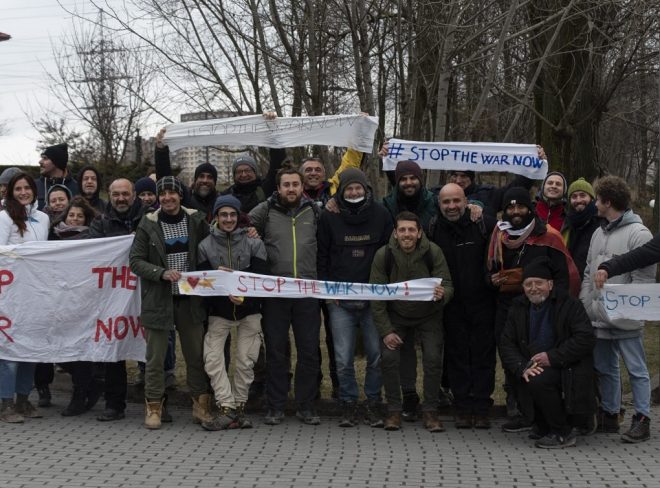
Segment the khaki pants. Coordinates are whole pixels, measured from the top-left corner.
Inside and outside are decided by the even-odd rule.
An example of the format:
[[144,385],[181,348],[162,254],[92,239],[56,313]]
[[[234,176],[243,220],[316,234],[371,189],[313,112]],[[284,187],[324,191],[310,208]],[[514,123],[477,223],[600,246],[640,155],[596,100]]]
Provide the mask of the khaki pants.
[[[209,317],[208,330],[204,338],[204,365],[214,391],[216,402],[219,407],[235,408],[239,405],[247,402],[249,388],[254,378],[253,367],[258,358],[261,341],[261,314],[253,314],[236,321],[214,316]],[[236,335],[232,338],[236,345],[234,379],[232,388],[225,365],[225,356],[224,351],[227,338],[233,326],[236,326]]]

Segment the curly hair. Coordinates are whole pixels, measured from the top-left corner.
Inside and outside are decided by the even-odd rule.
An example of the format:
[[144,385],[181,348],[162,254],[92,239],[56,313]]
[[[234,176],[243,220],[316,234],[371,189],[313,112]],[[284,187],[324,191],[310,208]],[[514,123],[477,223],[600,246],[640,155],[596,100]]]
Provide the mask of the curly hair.
[[624,179],[616,176],[606,176],[597,180],[594,186],[594,191],[597,198],[601,200],[601,202],[609,202],[614,209],[620,211],[624,211],[630,208],[631,200],[631,193],[630,188]]
[[80,195],[75,195],[71,200],[65,209],[61,213],[53,224],[53,228],[61,222],[65,221],[69,212],[73,208],[82,208],[85,218],[85,226],[89,226],[92,220],[96,217],[97,213],[95,209],[91,207],[86,198]]

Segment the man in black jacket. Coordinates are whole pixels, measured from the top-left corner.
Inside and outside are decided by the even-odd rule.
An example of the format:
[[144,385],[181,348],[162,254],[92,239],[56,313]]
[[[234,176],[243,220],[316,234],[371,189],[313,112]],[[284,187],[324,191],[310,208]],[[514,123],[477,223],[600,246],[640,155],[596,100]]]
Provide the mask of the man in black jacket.
[[37,191],[38,209],[41,210],[47,205],[47,195],[49,190],[53,185],[58,184],[65,186],[70,190],[72,196],[79,194],[79,190],[78,183],[69,174],[67,170],[68,158],[68,147],[66,143],[50,146],[44,149],[39,162],[40,170],[40,176],[36,181]]
[[485,213],[475,223],[471,218],[468,201],[461,187],[450,182],[439,191],[439,213],[430,224],[430,239],[441,248],[448,263],[454,286],[454,299],[444,308],[445,345],[446,365],[450,388],[453,394],[457,428],[468,428],[473,427],[485,429],[490,428],[489,409],[492,403],[496,365],[494,328],[495,306],[495,293],[487,284],[485,262],[489,239],[495,224],[495,219]]
[[580,300],[567,295],[560,290],[554,290],[552,264],[546,256],[536,259],[524,268],[523,277],[524,296],[515,299],[511,306],[501,341],[500,352],[503,365],[515,378],[520,405],[535,422],[536,430],[531,436],[537,439],[536,446],[540,448],[562,448],[575,445],[575,436],[570,422],[573,415],[593,415],[595,408],[595,388],[593,378],[593,350],[596,340],[589,318]]
[[102,185],[102,178],[100,173],[92,165],[86,165],[79,171],[77,179],[78,185],[81,193],[94,210],[99,213],[104,213],[107,203],[99,197]]

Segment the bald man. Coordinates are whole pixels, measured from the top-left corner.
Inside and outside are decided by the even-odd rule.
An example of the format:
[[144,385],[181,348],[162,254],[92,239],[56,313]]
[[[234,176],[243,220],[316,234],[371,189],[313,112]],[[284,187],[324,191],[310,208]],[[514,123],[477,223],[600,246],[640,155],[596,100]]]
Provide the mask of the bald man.
[[441,248],[446,258],[455,288],[454,299],[444,309],[446,367],[451,390],[454,396],[456,428],[490,428],[489,411],[492,404],[491,396],[494,389],[495,363],[495,343],[494,334],[495,294],[487,285],[486,270],[484,265],[489,239],[496,222],[494,218],[485,213],[474,222],[463,190],[458,184],[450,183],[440,189],[438,197],[439,211],[429,225],[429,238]]

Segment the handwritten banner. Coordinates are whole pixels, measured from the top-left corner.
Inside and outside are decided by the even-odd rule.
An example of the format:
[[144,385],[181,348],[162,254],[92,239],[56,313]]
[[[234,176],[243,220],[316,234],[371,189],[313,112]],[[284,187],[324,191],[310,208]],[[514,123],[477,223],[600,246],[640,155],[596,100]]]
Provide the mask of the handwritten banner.
[[376,117],[357,115],[338,115],[279,118],[270,121],[259,115],[255,115],[179,123],[168,126],[164,141],[173,151],[183,147],[217,145],[248,145],[277,148],[292,147],[307,145],[329,145],[343,147],[350,147],[362,152],[372,153],[374,137],[378,124]]
[[530,144],[454,142],[420,142],[395,139],[390,139],[388,155],[383,160],[383,170],[394,170],[398,161],[405,160],[411,160],[417,162],[422,169],[441,170],[450,170],[484,172],[508,172],[522,175],[532,179],[543,179],[548,173],[548,162],[538,158],[538,151],[536,145]]
[[33,242],[12,246],[0,246],[0,359],[47,363],[77,361],[112,362],[126,359],[145,360],[145,340],[140,318],[140,293],[138,277],[132,273],[128,265],[128,258],[133,236],[122,236],[105,239]]
[[637,320],[658,320],[660,317],[660,284],[650,283],[652,284],[614,284],[610,285],[606,284],[601,291],[601,300],[604,308],[610,320],[624,319]]
[[370,284],[298,279],[288,277],[272,276],[241,272],[230,272],[218,270],[184,273],[178,283],[180,293],[188,295],[213,296],[225,296],[229,295],[255,297],[304,298],[312,297],[322,299],[355,300],[399,300],[432,301],[434,288],[442,283],[441,278],[428,278],[390,284]]

